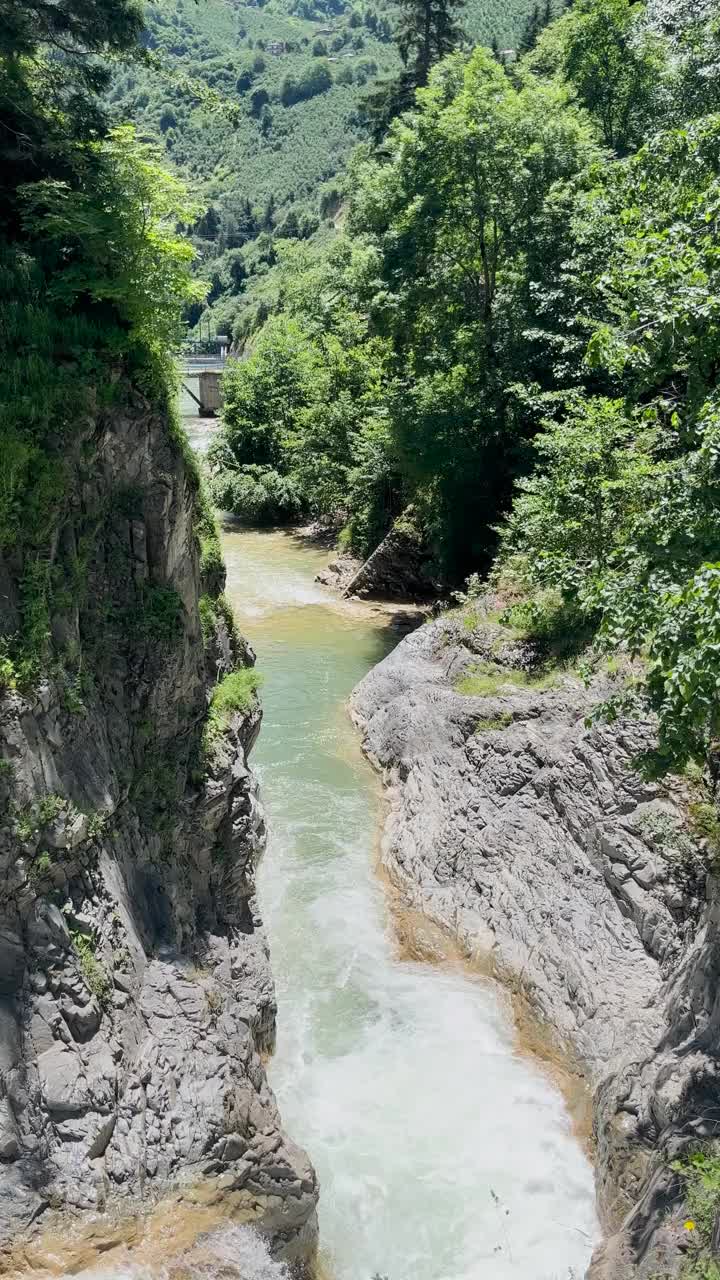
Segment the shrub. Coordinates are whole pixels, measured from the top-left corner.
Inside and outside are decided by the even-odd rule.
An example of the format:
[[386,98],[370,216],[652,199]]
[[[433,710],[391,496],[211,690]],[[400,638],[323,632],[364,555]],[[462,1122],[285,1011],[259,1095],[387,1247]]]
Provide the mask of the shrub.
[[298,484],[290,477],[284,476],[272,468],[251,464],[238,471],[225,471],[214,477],[211,485],[213,497],[219,509],[230,512],[249,524],[268,525],[293,522],[299,519],[304,511],[304,503]]
[[214,689],[211,698],[203,738],[203,753],[207,756],[211,754],[213,747],[229,723],[232,716],[237,713],[246,713],[253,707],[261,678],[254,668],[243,668],[226,676]]
[[129,623],[134,638],[159,643],[168,643],[178,638],[180,632],[183,607],[181,599],[177,591],[171,586],[146,585],[142,589],[139,609],[130,611]]
[[566,657],[579,652],[588,645],[594,634],[596,619],[591,619],[579,608],[576,600],[565,598],[557,588],[548,588],[535,591],[524,600],[510,605],[500,616],[501,624],[510,626],[518,637],[534,642],[542,653],[555,658]]

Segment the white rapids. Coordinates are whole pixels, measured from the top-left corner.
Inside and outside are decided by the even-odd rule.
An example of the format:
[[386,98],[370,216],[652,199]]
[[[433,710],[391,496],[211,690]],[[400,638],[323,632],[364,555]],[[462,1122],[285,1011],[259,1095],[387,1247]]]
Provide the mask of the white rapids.
[[398,960],[385,893],[373,869],[381,813],[376,779],[362,757],[344,705],[354,683],[387,651],[389,640],[376,615],[348,608],[314,583],[313,575],[327,557],[283,533],[229,532],[224,537],[230,594],[241,626],[257,650],[266,718],[254,757],[270,822],[270,845],[260,873],[261,906],[268,929],[279,1004],[279,1039],[270,1074],[287,1130],[311,1155],[321,1179],[320,1226],[325,1272],[331,1280],[562,1280],[583,1275],[598,1235],[591,1167],[571,1126],[562,1096],[538,1066],[518,1052],[506,1003],[494,984],[451,967]]

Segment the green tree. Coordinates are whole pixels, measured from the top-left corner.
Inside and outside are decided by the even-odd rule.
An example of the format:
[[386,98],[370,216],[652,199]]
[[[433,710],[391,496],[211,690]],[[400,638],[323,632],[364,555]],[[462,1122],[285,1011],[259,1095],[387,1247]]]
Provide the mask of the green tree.
[[640,142],[658,101],[658,90],[665,63],[663,46],[643,25],[644,5],[634,0],[578,0],[559,22],[553,38],[559,37],[562,50],[562,69],[566,77],[576,88],[579,98],[597,121],[605,144],[621,155]]
[[597,185],[578,199],[573,229],[575,248],[566,268],[569,288],[584,312],[582,324],[591,333],[585,364],[594,383],[622,389],[623,402],[594,397],[540,441],[540,469],[519,489],[504,546],[523,555],[526,573],[535,585],[554,584],[600,622],[601,643],[636,655],[642,662],[631,700],[620,699],[620,706],[652,708],[658,715],[659,741],[655,765],[664,768],[710,757],[717,772],[720,698],[717,687],[717,645],[720,632],[720,406],[716,381],[720,362],[720,251],[709,230],[720,187],[720,122],[713,114],[682,129],[658,133],[628,162],[610,164],[596,174]]
[[34,54],[39,47],[51,48],[62,54],[66,62],[65,70],[68,77],[93,84],[97,70],[87,63],[87,54],[117,53],[135,48],[143,28],[142,6],[134,0],[60,0],[56,3],[49,0],[30,0],[20,5],[13,0],[0,0],[0,50],[4,57],[15,58]]
[[396,37],[403,62],[408,70],[414,89],[427,85],[431,68],[455,49],[464,34],[457,18],[465,6],[466,0],[399,0],[400,18]]
[[517,553],[531,566],[531,579],[537,585],[558,587],[569,600],[575,601],[591,583],[590,610],[596,609],[595,582],[606,570],[613,552],[624,545],[639,513],[645,509],[662,474],[661,465],[653,463],[655,435],[627,416],[623,401],[599,397],[590,399],[580,396],[562,421],[550,424],[533,442],[537,465],[532,475],[517,481],[517,495],[503,529],[501,558],[505,561]]
[[[568,216],[573,183],[594,151],[586,126],[561,87],[530,81],[518,90],[487,50],[477,50],[466,63],[458,56],[435,68],[428,88],[419,92],[420,113],[394,125],[387,142],[388,161],[358,161],[350,226],[378,246],[381,282],[370,302],[376,326],[394,340],[396,380],[391,405],[396,446],[419,510],[425,511],[448,571],[459,572],[488,554],[493,541],[491,528],[508,497],[512,475],[522,463],[522,442],[538,428],[539,416],[532,397],[557,385],[550,347],[557,340],[546,332],[555,324],[549,297],[569,246]],[[532,396],[517,394],[520,380],[533,386]]]
[[298,411],[307,404],[307,388],[312,379],[304,336],[297,323],[289,319],[275,318],[265,327],[250,360],[229,363],[223,379],[224,401],[222,416],[223,429],[212,455],[213,461],[224,469],[235,469],[252,464],[268,465],[279,471],[287,470],[284,453],[288,437],[293,430]]
[[168,411],[175,387],[170,348],[179,338],[183,305],[205,292],[192,279],[193,248],[176,231],[179,223],[194,224],[199,213],[176,180],[162,171],[152,150],[138,145],[131,128],[109,132],[98,94],[109,82],[108,68],[98,59],[133,53],[142,25],[138,7],[123,0],[61,0],[52,4],[34,0],[21,6],[0,1],[0,147],[4,179],[0,196],[0,269],[3,279],[0,326],[5,395],[0,406],[0,549],[12,548],[10,578],[20,577],[17,629],[2,641],[2,679],[34,681],[51,650],[51,614],[63,577],[58,533],[69,501],[68,484],[80,429],[131,384],[142,387],[157,408]]

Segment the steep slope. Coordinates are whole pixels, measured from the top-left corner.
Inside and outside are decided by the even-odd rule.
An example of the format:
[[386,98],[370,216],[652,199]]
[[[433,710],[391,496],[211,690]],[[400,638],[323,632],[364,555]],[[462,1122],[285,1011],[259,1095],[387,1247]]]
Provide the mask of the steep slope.
[[[690,1239],[684,1228],[683,1181],[671,1167],[690,1141],[715,1135],[713,1103],[717,1077],[717,885],[708,871],[707,849],[687,829],[687,786],[678,780],[662,786],[639,777],[632,762],[653,737],[650,723],[587,724],[588,713],[607,692],[607,677],[598,676],[590,689],[567,675],[545,689],[522,678],[528,654],[497,625],[485,624],[470,630],[455,619],[440,619],[411,635],[355,689],[352,707],[370,757],[382,772],[392,801],[382,848],[383,862],[411,902],[458,936],[463,946],[527,1001],[545,1033],[592,1088],[599,1206],[608,1237],[588,1273],[596,1280],[669,1277],[681,1271]],[[464,675],[490,660],[499,670],[496,687],[481,696],[462,693]]]
[[[112,406],[87,413],[67,455],[69,497],[48,553],[53,586],[52,661],[30,691],[7,688],[2,697],[0,868],[0,1013],[3,1057],[0,1078],[0,1240],[4,1246],[55,1211],[94,1210],[122,1201],[130,1212],[151,1204],[170,1187],[204,1181],[206,1196],[219,1184],[237,1220],[259,1220],[280,1253],[307,1259],[314,1248],[316,1181],[306,1158],[284,1135],[260,1057],[273,1046],[275,1006],[266,945],[254,898],[254,865],[264,843],[264,824],[247,758],[261,723],[248,666],[253,660],[218,596],[225,577],[192,468],[166,418],[131,386],[120,384]],[[0,566],[3,634],[15,631],[31,566],[11,551]]]
[[[207,0],[199,6],[187,0],[155,0],[145,6],[146,42],[158,64],[152,70],[133,65],[115,77],[109,100],[117,120],[133,119],[144,137],[154,138],[210,210],[195,229],[193,239],[201,254],[201,273],[211,283],[210,308],[196,332],[249,332],[276,298],[274,239],[304,239],[320,248],[332,234],[340,196],[336,180],[354,147],[365,135],[359,107],[375,82],[397,73],[400,63],[392,37],[395,7],[392,3],[354,6],[344,0],[330,5],[274,0],[263,6],[231,0]],[[495,0],[469,0],[463,21],[469,37],[475,42],[515,47],[534,0],[502,4]],[[196,325],[202,312],[199,306],[190,313],[191,325]]]

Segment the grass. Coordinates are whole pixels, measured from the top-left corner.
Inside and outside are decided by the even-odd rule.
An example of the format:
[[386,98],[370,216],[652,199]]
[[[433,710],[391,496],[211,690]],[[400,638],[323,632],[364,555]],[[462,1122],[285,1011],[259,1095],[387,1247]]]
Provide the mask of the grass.
[[488,718],[480,719],[476,722],[474,732],[478,733],[500,731],[510,726],[513,721],[513,717],[511,713],[503,713],[497,716]]
[[101,1005],[107,1004],[112,988],[112,984],[108,974],[97,958],[93,939],[79,931],[72,931],[71,938],[83,977],[89,989],[96,997]]
[[691,830],[696,838],[707,840],[710,853],[713,858],[717,858],[720,853],[720,819],[716,805],[708,801],[697,800],[690,803],[688,807],[688,813]]
[[687,1261],[680,1272],[682,1280],[720,1280],[720,1267],[710,1252],[714,1225],[720,1209],[720,1156],[714,1145],[695,1152],[684,1160],[675,1162],[671,1167],[682,1178],[688,1214],[684,1224],[690,1244]]
[[224,562],[219,537],[216,531],[201,538],[201,545],[200,566],[201,572],[204,576],[223,573],[224,567]]
[[214,689],[211,701],[211,709],[221,716],[229,717],[230,713],[248,711],[254,703],[256,693],[260,683],[260,675],[252,668],[244,668],[226,676]]
[[691,864],[697,860],[698,852],[695,842],[682,823],[673,816],[663,811],[650,811],[640,815],[639,823],[643,836],[648,839],[669,859],[679,863]]
[[225,1003],[222,991],[218,987],[214,986],[205,990],[205,996],[209,1014],[213,1023],[223,1012]]
[[207,757],[230,722],[234,714],[248,713],[254,705],[261,678],[258,672],[253,668],[243,668],[226,676],[213,690],[203,738],[203,754]]
[[99,838],[106,830],[109,820],[110,815],[106,812],[102,811],[93,811],[89,816],[87,831],[88,838],[93,839]]
[[52,793],[48,793],[35,804],[14,813],[15,836],[22,841],[29,841],[37,831],[55,820],[66,808],[70,817],[71,805],[62,796]]
[[39,802],[37,808],[38,825],[46,825],[54,820],[62,811],[66,807],[67,803],[61,795],[50,793],[44,796]]
[[50,873],[53,865],[51,856],[48,851],[43,851],[35,857],[28,870],[28,877],[31,883],[35,885]]
[[473,665],[470,670],[456,681],[454,687],[457,693],[467,696],[493,696],[509,685],[516,688],[540,691],[554,687],[558,681],[561,672],[553,671],[529,672],[511,669],[489,662],[480,662]]

